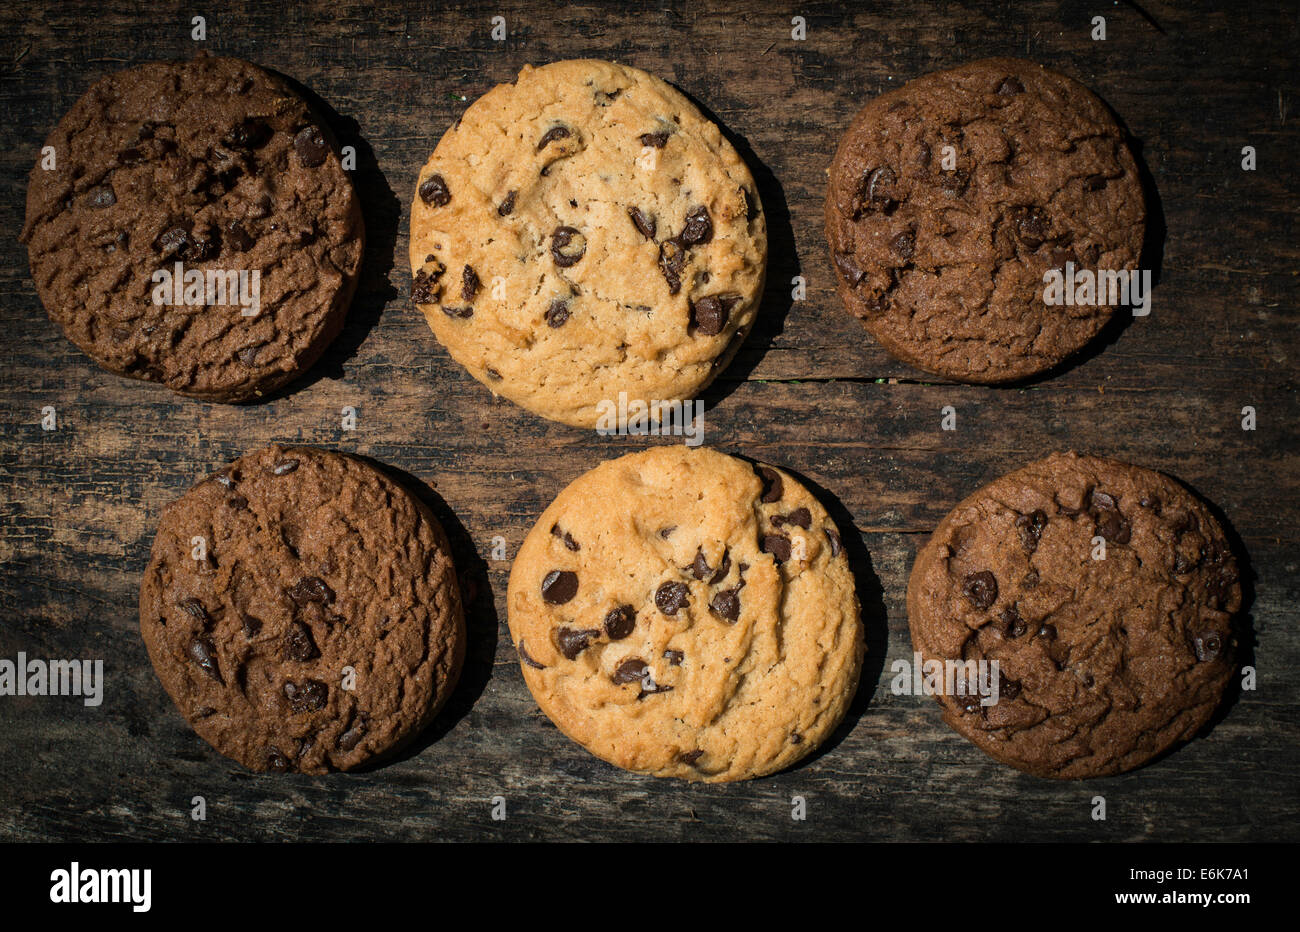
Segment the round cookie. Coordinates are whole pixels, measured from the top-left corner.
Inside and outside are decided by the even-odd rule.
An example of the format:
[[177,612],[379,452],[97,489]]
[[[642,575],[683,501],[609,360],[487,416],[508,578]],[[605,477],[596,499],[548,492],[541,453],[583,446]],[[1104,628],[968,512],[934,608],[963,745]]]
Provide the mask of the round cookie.
[[412,299],[449,353],[491,391],[545,417],[583,428],[597,425],[602,400],[617,404],[620,391],[648,403],[693,398],[726,365],[754,321],[763,291],[767,247],[765,222],[753,177],[732,146],[689,100],[661,79],[634,68],[596,60],[570,60],[522,70],[514,83],[497,86],[475,102],[443,137],[418,178],[411,216]]
[[[210,401],[237,402],[259,398],[290,382],[312,365],[341,328],[356,283],[363,250],[363,225],[358,203],[326,129],[286,82],[243,60],[201,56],[189,62],[150,62],[102,78],[76,103],[45,141],[54,153],[55,168],[44,169],[44,153],[31,173],[24,231],[34,283],[47,312],[71,340],[101,366],[119,375],[160,383],[179,393]],[[203,280],[171,286],[154,273],[175,274],[177,263]]]
[[397,750],[429,724],[455,687],[465,651],[465,629],[457,581],[444,532],[425,505],[374,467],[351,457],[314,448],[273,446],[246,455],[197,485],[164,509],[140,593],[140,630],[160,681],[197,733],[220,752],[253,770],[316,773],[352,769]]
[[947,724],[998,760],[1039,776],[1071,779],[1108,775],[1135,768],[1198,732],[1215,711],[1236,668],[1233,617],[1243,602],[1237,568],[1219,523],[1200,500],[1163,474],[1115,461],[1067,453],[1049,456],[992,482],[963,501],[941,523],[917,557],[910,580],[907,603],[912,643],[926,661],[999,661],[998,703],[983,707],[978,698],[947,694],[938,697]]
[[702,448],[660,446],[603,463],[570,484],[543,513],[514,560],[508,591],[508,621],[526,682],[539,705],[563,733],[599,757],[624,769],[716,783],[758,777],[788,767],[815,749],[840,722],[857,688],[864,646],[854,582],[837,530],[819,502],[789,474]]
[[[1050,369],[1091,341],[1115,310],[1107,305],[1054,306],[1044,303],[1044,274],[1048,269],[1135,270],[1143,243],[1145,208],[1138,170],[1122,130],[1104,104],[1080,83],[1027,60],[989,59],[921,77],[866,103],[844,134],[830,168],[824,218],[840,298],[888,351],[904,362],[938,375],[967,382],[994,383],[1019,380]],[[945,147],[951,147],[956,163],[944,164]]]

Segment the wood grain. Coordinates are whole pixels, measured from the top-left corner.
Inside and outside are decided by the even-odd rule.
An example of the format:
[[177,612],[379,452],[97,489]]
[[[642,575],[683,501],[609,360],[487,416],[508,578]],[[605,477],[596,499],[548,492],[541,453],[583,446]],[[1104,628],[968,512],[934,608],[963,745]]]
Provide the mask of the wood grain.
[[[1297,582],[1297,222],[1297,15],[1239,5],[1147,4],[1153,24],[1132,6],[1040,2],[921,6],[767,2],[392,4],[379,9],[354,0],[263,6],[204,3],[210,52],[243,56],[288,75],[318,97],[343,143],[356,145],[369,239],[364,279],[345,333],[308,377],[268,402],[247,408],[195,403],[98,371],[45,318],[18,242],[28,173],[48,130],[96,78],[142,60],[192,55],[188,5],[160,3],[122,14],[88,3],[0,3],[0,110],[9,141],[0,151],[0,322],[5,334],[0,390],[0,656],[103,657],[109,682],[103,706],[89,710],[74,698],[0,698],[0,839],[545,839],[682,840],[764,839],[1245,840],[1300,838],[1300,586]],[[790,772],[744,785],[697,787],[619,773],[564,739],[537,710],[519,675],[503,622],[509,562],[489,559],[496,534],[515,550],[538,513],[564,485],[595,462],[645,445],[555,425],[491,397],[439,348],[407,298],[406,223],[413,179],[439,137],[467,103],[524,65],[577,56],[613,58],[656,72],[691,95],[727,129],[758,178],[773,240],[768,292],[759,326],[708,396],[707,443],[789,467],[812,483],[845,531],[867,610],[871,654],[853,714],[825,750]],[[1229,706],[1209,734],[1155,764],[1121,778],[1065,784],[1036,780],[995,764],[943,725],[933,700],[890,694],[888,664],[911,653],[902,601],[914,553],[941,517],[979,484],[1048,452],[1068,447],[1127,459],[1176,474],[1219,508],[1249,569],[1257,687]],[[399,470],[433,505],[451,533],[463,575],[477,587],[466,679],[438,722],[403,759],[364,774],[266,779],[242,772],[192,735],[154,678],[135,625],[137,588],[161,506],[228,459],[272,440],[313,443],[368,455]],[[865,99],[927,71],[990,55],[1024,55],[1079,77],[1110,103],[1140,143],[1154,228],[1147,260],[1159,272],[1151,316],[1115,329],[1063,372],[1015,389],[946,385],[893,360],[838,306],[819,221],[825,169],[839,133]],[[492,42],[490,16],[506,16],[509,40]],[[1088,38],[1095,11],[1107,16],[1107,40]],[[209,800],[205,823],[188,818],[193,795]],[[957,431],[940,431],[942,406],[957,409]],[[358,430],[340,429],[343,406],[358,408]],[[1257,148],[1258,170],[1240,169],[1242,146]],[[57,408],[59,430],[40,429],[43,406]],[[807,821],[790,819],[792,796],[807,798]],[[808,39],[791,40],[791,16],[806,17]],[[508,819],[491,820],[491,797],[506,797]],[[1096,794],[1107,797],[1107,821],[1089,818]],[[789,299],[794,275],[807,279],[807,300]],[[1240,429],[1243,406],[1257,409],[1258,430]]]

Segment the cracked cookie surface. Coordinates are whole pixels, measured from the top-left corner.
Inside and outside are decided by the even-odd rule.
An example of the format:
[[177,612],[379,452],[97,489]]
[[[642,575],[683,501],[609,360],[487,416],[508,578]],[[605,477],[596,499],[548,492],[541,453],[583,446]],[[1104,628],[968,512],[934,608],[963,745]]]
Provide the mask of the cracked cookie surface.
[[1044,303],[1044,271],[1057,268],[1121,270],[1137,268],[1144,234],[1145,208],[1139,173],[1123,132],[1103,103],[1080,83],[1029,61],[991,58],[923,76],[866,103],[845,132],[830,168],[824,219],[840,299],[886,349],[901,360],[935,374],[968,382],[991,383],[1018,380],[1051,369],[1087,344],[1111,318],[1114,308],[1104,305],[1055,306]]
[[514,83],[499,85],[472,104],[442,139],[417,181],[411,216],[412,299],[449,353],[487,388],[542,416],[584,428],[597,425],[600,401],[617,402],[620,391],[645,402],[694,398],[729,360],[754,322],[763,290],[767,246],[764,216],[751,173],[719,129],[678,91],[647,72],[599,60],[572,60],[522,70]]
[[857,688],[864,646],[854,580],[837,530],[821,504],[789,474],[702,448],[663,446],[607,461],[571,483],[543,513],[514,560],[508,591],[508,622],[526,682],[539,705],[563,733],[599,757],[625,769],[692,780],[729,781],[762,776],[789,766],[815,749],[840,722]]
[[197,733],[220,752],[253,770],[317,773],[351,769],[394,752],[428,725],[454,688],[464,656],[465,631],[458,585],[444,532],[425,505],[375,468],[352,457],[312,448],[273,446],[244,456],[200,483],[164,510],[141,587],[139,624],[151,660],[162,684]]
[[[163,384],[179,393],[212,401],[237,402],[259,398],[290,382],[312,365],[341,328],[357,278],[363,252],[363,226],[358,202],[327,131],[284,81],[242,60],[201,56],[189,62],[150,62],[104,77],[80,98],[45,141],[54,151],[55,169],[45,171],[40,160],[31,173],[23,234],[37,291],[48,313],[71,340],[101,366],[120,375]],[[254,317],[214,288],[212,305],[154,303],[155,270],[174,272],[176,263],[205,274],[260,271],[260,312]]]
[[[1042,777],[1079,778],[1114,774],[1137,767],[1198,732],[1213,715],[1236,668],[1234,618],[1243,603],[1238,570],[1221,526],[1204,503],[1166,475],[1120,462],[1072,454],[1055,454],[996,480],[963,501],[941,523],[917,557],[910,580],[907,603],[912,643],[927,661],[998,660],[1001,673],[999,702],[986,708],[962,696],[938,696],[947,723],[996,759]],[[1097,537],[1105,541],[1104,559],[1097,559]]]

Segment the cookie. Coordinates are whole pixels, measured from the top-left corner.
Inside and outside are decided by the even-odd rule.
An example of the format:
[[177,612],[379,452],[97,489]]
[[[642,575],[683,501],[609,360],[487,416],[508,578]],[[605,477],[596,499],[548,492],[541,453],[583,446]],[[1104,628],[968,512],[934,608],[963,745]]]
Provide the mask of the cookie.
[[907,595],[909,623],[914,648],[928,661],[998,661],[997,704],[983,705],[977,697],[946,694],[938,697],[947,723],[996,759],[1041,777],[1080,778],[1110,775],[1135,768],[1194,735],[1211,719],[1235,670],[1234,618],[1243,603],[1238,571],[1223,530],[1204,503],[1173,480],[1157,472],[1119,462],[1071,453],[1052,455],[994,481],[967,498],[942,521],[915,561]]
[[602,759],[625,769],[690,780],[718,782],[755,778],[788,767],[815,749],[840,722],[856,690],[865,645],[854,582],[838,531],[819,502],[790,475],[772,467],[752,464],[705,448],[661,446],[606,462],[575,480],[549,506],[526,538],[512,567],[508,592],[508,623],[527,684],[539,705],[563,733]]
[[325,126],[284,81],[245,61],[202,56],[187,62],[152,62],[109,75],[90,88],[53,130],[30,178],[24,232],[34,284],[49,315],[81,350],[112,373],[162,384],[179,393],[210,401],[241,402],[267,395],[307,370],[341,329],[364,251],[360,208]]
[[140,629],[159,680],[196,732],[217,750],[253,770],[315,773],[349,770],[394,752],[429,724],[456,684],[465,651],[465,629],[457,581],[444,532],[426,505],[375,468],[349,456],[311,448],[274,446],[246,455],[197,485],[164,509],[140,593]]
[[751,173],[718,128],[676,89],[644,71],[603,61],[575,60],[524,68],[512,84],[499,85],[477,100],[442,138],[418,179],[411,212],[412,299],[449,353],[489,390],[547,418],[586,428],[598,425],[602,402],[617,404],[620,392],[647,403],[693,398],[726,365],[755,320],[763,289],[767,246],[764,216]]
[[1144,234],[1145,208],[1138,170],[1122,130],[1104,104],[1080,83],[1029,61],[991,58],[921,77],[866,103],[842,138],[830,168],[824,218],[840,299],[890,353],[909,364],[947,378],[976,383],[1013,382],[1053,368],[1088,343],[1110,319],[1114,308],[1107,305],[1057,305],[1044,303],[1044,273],[1051,269],[1125,270],[1137,268]]

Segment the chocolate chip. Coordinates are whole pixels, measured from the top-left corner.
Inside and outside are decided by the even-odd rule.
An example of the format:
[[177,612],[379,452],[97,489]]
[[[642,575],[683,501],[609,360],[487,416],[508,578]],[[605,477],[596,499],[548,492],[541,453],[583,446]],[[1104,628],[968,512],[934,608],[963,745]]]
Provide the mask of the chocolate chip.
[[1150,510],[1159,515],[1161,511],[1161,502],[1159,498],[1155,496],[1143,496],[1139,503],[1140,507]]
[[705,555],[701,549],[697,549],[697,553],[694,559],[691,569],[694,576],[697,580],[701,580],[712,573],[712,569],[709,565]]
[[838,556],[842,550],[842,542],[837,532],[831,529],[826,529],[824,532],[829,542],[831,550],[832,557]]
[[294,137],[293,143],[294,149],[301,163],[307,167],[316,167],[323,163],[331,150],[321,130],[315,126],[307,126]]
[[101,209],[113,206],[116,202],[116,197],[111,185],[104,184],[91,188],[86,195],[89,206],[96,209]]
[[266,752],[266,761],[267,769],[272,772],[281,773],[289,772],[291,769],[291,762],[278,749],[272,748],[268,748]]
[[1040,207],[1021,208],[1014,216],[1016,237],[1023,244],[1031,249],[1037,249],[1048,237],[1051,225],[1050,219]]
[[1222,638],[1216,633],[1211,632],[1193,636],[1193,648],[1198,661],[1205,662],[1217,659],[1221,654],[1223,647]]
[[865,270],[858,266],[854,258],[846,254],[837,252],[834,257],[837,268],[850,287],[855,287],[861,282],[865,275]]
[[1009,639],[1013,639],[1023,636],[1027,631],[1028,626],[1019,613],[1017,606],[1011,605],[1003,611],[1000,617],[1004,636]]
[[659,586],[655,594],[655,604],[664,615],[673,616],[682,608],[688,605],[689,589],[685,584],[678,582],[665,582]]
[[890,244],[892,251],[900,257],[906,260],[911,259],[914,254],[916,241],[915,231],[907,230],[898,234],[892,239]]
[[552,570],[544,579],[541,585],[542,596],[547,603],[556,605],[568,603],[577,594],[579,581],[576,573],[570,571]]
[[702,749],[697,749],[687,752],[681,752],[677,755],[680,761],[689,765],[694,765],[704,753]]
[[[221,142],[227,148],[244,150],[257,148],[266,143],[273,136],[273,131],[263,121],[252,119],[246,119],[233,127],[223,136]],[[150,136],[140,138],[152,138],[153,129],[149,128]]]
[[191,244],[190,234],[184,227],[174,226],[165,231],[155,240],[154,249],[159,252],[164,259],[171,258],[175,256],[184,258]]
[[1016,518],[1015,523],[1022,546],[1027,553],[1031,554],[1035,552],[1039,544],[1042,533],[1048,522],[1048,517],[1043,510],[1035,510],[1027,514],[1022,514]]
[[307,679],[300,685],[290,680],[285,681],[283,689],[284,694],[288,700],[292,711],[299,712],[318,711],[326,705],[328,698],[328,686],[319,680]]
[[584,235],[575,228],[567,226],[560,226],[552,233],[551,254],[556,265],[565,268],[571,267],[584,257],[586,249],[586,240]]
[[635,610],[629,605],[621,605],[609,611],[605,617],[603,626],[606,634],[611,640],[620,640],[629,636],[635,628],[636,616]]
[[783,481],[779,473],[769,467],[760,465],[756,467],[756,471],[762,482],[761,503],[772,503],[779,502],[783,496]]
[[572,135],[571,130],[567,127],[560,124],[549,129],[540,139],[537,145],[537,151],[540,151],[553,141],[570,137]]
[[669,286],[670,294],[676,295],[680,291],[681,283],[681,273],[685,266],[687,256],[685,245],[677,238],[667,239],[660,244],[658,263],[660,270]]
[[939,185],[946,195],[954,197],[963,195],[969,185],[970,173],[964,169],[957,169],[953,171],[940,173]]
[[569,302],[561,298],[556,298],[551,303],[545,313],[545,319],[549,327],[554,328],[558,328],[562,326],[566,323],[570,316]]
[[215,649],[211,641],[205,637],[197,635],[191,637],[187,648],[190,657],[208,676],[219,683],[224,684],[218,665]]
[[272,473],[277,477],[286,475],[297,469],[300,464],[299,459],[289,458],[278,462],[272,467]]
[[660,149],[665,146],[669,135],[667,131],[662,132],[648,133],[642,134],[639,138],[643,146],[651,147]]
[[792,544],[790,538],[781,534],[770,534],[763,537],[761,543],[761,550],[772,555],[778,564],[788,561],[792,553]]
[[644,680],[651,672],[645,661],[637,658],[630,658],[620,663],[611,677],[613,683],[620,685]]
[[807,530],[811,528],[811,515],[809,509],[805,507],[801,507],[784,516],[774,515],[771,520],[773,527],[780,527],[791,525]]
[[591,641],[599,636],[600,632],[594,629],[575,629],[563,626],[556,629],[554,635],[557,648],[566,659],[573,660],[590,645]]
[[570,533],[561,530],[558,524],[554,524],[551,530],[551,534],[560,539],[567,549],[573,552],[577,552],[581,549],[579,545]]
[[442,309],[445,315],[453,319],[467,319],[472,318],[474,311],[473,307],[468,305],[462,306],[447,306],[443,305]]
[[243,632],[246,638],[251,639],[257,635],[261,630],[263,626],[263,622],[254,616],[244,614],[241,621]]
[[1095,521],[1095,533],[1101,536],[1109,542],[1123,544],[1128,543],[1131,537],[1131,525],[1119,510],[1116,500],[1108,494],[1094,491],[1091,496],[1089,509]]
[[439,174],[431,174],[419,187],[419,196],[424,203],[438,207],[444,206],[451,201],[451,193],[444,178]]
[[857,215],[867,211],[890,211],[897,206],[896,192],[897,174],[890,166],[881,166],[863,175],[859,183],[857,195]]
[[647,677],[642,683],[637,699],[641,700],[650,695],[672,691],[673,687],[668,685],[656,684],[652,678]]
[[338,748],[346,752],[355,749],[367,732],[367,721],[362,717],[339,737],[337,743]]
[[718,569],[709,581],[711,585],[717,585],[725,579],[729,572],[731,565],[731,560],[728,552],[724,551],[722,560]]
[[999,671],[999,701],[1005,700],[1013,700],[1021,693],[1021,682],[1007,678],[1003,672]]
[[1095,174],[1084,179],[1083,186],[1085,191],[1094,192],[1103,189],[1106,185],[1108,180],[1105,175]]
[[712,336],[721,333],[728,321],[731,308],[739,301],[739,296],[721,295],[709,295],[691,303],[691,323],[701,335]]
[[193,618],[198,621],[206,628],[210,626],[211,622],[211,618],[200,600],[196,598],[186,598],[178,603],[178,607],[180,608]]
[[676,530],[676,526],[669,526],[661,529],[659,532],[660,537],[666,540]]
[[507,216],[513,212],[516,203],[517,191],[511,189],[497,209],[499,216]]
[[684,653],[679,650],[668,649],[664,651],[663,656],[671,666],[680,666],[684,659]]
[[314,641],[310,628],[301,622],[294,621],[291,625],[284,639],[284,653],[287,658],[294,661],[309,661],[319,656],[319,651]]
[[737,590],[731,589],[721,591],[715,594],[710,603],[710,609],[713,614],[733,624],[738,618],[740,610],[740,602]]
[[437,287],[438,281],[444,269],[435,269],[433,274],[422,268],[414,276],[411,289],[411,300],[417,304],[434,304],[438,297]]
[[235,251],[240,253],[245,252],[254,245],[254,240],[239,221],[232,220],[226,226],[224,231],[223,242]]
[[480,280],[474,269],[468,265],[464,265],[462,272],[462,300],[467,302],[471,301],[478,292],[480,288]]
[[684,227],[679,239],[687,246],[693,246],[708,243],[713,237],[713,225],[710,214],[706,207],[701,205],[693,208],[686,214]]
[[1013,96],[1024,92],[1024,87],[1021,81],[1014,76],[1008,76],[1002,81],[997,90],[997,94],[1003,96]]
[[[957,706],[964,712],[973,712],[982,710],[981,698],[978,693],[973,691],[960,694],[954,697]],[[961,688],[965,688],[964,682]]]
[[962,592],[971,603],[978,609],[985,609],[993,605],[997,598],[998,592],[997,580],[991,571],[982,571],[968,575],[963,585]]
[[546,669],[545,665],[538,662],[529,655],[526,650],[524,640],[521,638],[516,648],[522,662],[528,666],[537,669]]
[[1042,624],[1037,631],[1037,636],[1049,641],[1055,640],[1057,636],[1057,631],[1054,625],[1048,624]]
[[332,604],[335,599],[335,593],[320,577],[310,576],[301,579],[292,587],[286,590],[286,593],[293,602],[300,607],[310,603],[321,604]]
[[656,220],[637,207],[629,207],[627,211],[633,225],[647,240],[653,241],[656,235],[657,227]]

